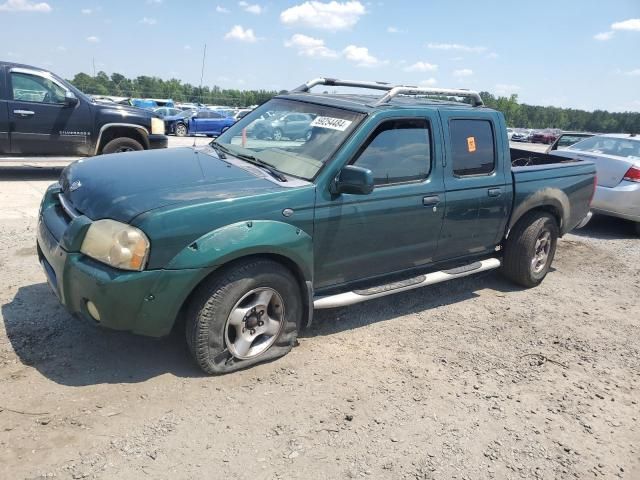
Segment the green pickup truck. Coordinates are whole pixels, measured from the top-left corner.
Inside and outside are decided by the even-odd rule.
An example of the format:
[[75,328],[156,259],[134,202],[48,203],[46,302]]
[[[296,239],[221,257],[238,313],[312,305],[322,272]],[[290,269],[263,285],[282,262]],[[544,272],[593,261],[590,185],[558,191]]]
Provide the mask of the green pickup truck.
[[[187,342],[198,365],[209,374],[227,373],[287,354],[295,343],[299,330],[311,323],[314,309],[341,307],[493,269],[525,288],[537,286],[549,271],[559,237],[588,220],[596,169],[592,163],[510,150],[503,114],[484,107],[479,94],[466,90],[430,89],[320,78],[270,100],[243,118],[208,146],[111,155],[81,160],[69,165],[43,198],[37,232],[38,255],[53,291],[71,313],[102,326],[152,336],[163,336],[184,321]],[[298,116],[305,121],[274,137],[250,135],[253,123],[269,118],[294,122]],[[355,94],[319,94],[311,91],[314,86],[358,88]],[[366,89],[382,91],[382,96],[358,93]]]

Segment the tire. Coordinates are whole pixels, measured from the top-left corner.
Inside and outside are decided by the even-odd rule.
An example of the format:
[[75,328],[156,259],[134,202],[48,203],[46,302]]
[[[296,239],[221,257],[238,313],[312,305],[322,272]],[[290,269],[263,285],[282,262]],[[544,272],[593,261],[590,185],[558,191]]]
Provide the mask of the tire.
[[215,136],[212,134],[207,134],[205,135],[209,138],[213,138]]
[[127,152],[144,150],[144,146],[136,140],[129,137],[119,137],[109,141],[102,149],[102,154],[107,154]]
[[635,230],[637,235],[640,236],[640,222],[636,222],[635,225]]
[[175,135],[179,137],[183,137],[187,136],[188,132],[188,129],[185,124],[179,123],[175,126]]
[[273,131],[272,136],[273,140],[278,141],[282,140],[283,136],[283,133],[281,129],[279,128],[275,128]]
[[305,134],[304,136],[304,140],[306,141],[310,141],[311,140],[313,136],[313,132],[312,130],[308,130]]
[[531,212],[520,219],[509,235],[505,247],[503,259],[502,272],[505,277],[517,284],[527,288],[535,287],[544,279],[550,268],[555,254],[559,232],[557,221],[552,215],[539,212]]
[[[196,290],[186,309],[186,339],[193,358],[204,372],[215,375],[229,373],[284,356],[292,349],[296,341],[303,310],[300,288],[295,278],[289,270],[279,263],[265,259],[248,259],[234,263],[207,281]],[[274,320],[278,320],[278,328],[272,328],[273,335],[259,334],[260,329],[266,331]],[[261,308],[260,295],[270,295],[271,300],[266,302],[267,308]],[[263,326],[259,319],[266,319]],[[245,349],[247,342],[251,347]]]
[[223,129],[222,127],[221,134],[223,134],[230,128],[228,127],[224,127]]

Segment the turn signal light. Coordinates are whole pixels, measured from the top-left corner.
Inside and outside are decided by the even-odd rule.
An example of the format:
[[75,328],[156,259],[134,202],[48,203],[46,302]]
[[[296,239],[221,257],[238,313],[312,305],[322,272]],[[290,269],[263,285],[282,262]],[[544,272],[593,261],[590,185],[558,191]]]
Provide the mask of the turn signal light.
[[639,182],[640,184],[640,168],[633,166],[629,168],[629,169],[624,176],[624,180],[635,182]]

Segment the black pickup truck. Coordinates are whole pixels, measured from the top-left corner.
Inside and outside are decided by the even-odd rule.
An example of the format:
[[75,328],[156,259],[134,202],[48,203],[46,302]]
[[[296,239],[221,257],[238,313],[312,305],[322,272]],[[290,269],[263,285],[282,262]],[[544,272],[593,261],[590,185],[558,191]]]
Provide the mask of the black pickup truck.
[[0,61],[0,158],[9,158],[34,156],[65,157],[84,157],[107,153],[166,148],[168,140],[164,133],[164,122],[154,113],[142,109],[115,104],[97,102],[61,78],[48,71],[30,66]]

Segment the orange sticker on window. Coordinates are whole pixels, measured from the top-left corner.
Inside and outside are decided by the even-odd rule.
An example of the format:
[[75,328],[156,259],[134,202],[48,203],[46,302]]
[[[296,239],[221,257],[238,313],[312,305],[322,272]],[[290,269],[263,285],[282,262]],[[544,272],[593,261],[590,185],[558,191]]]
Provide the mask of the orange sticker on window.
[[476,148],[475,137],[467,137],[468,152],[472,153],[476,151]]

